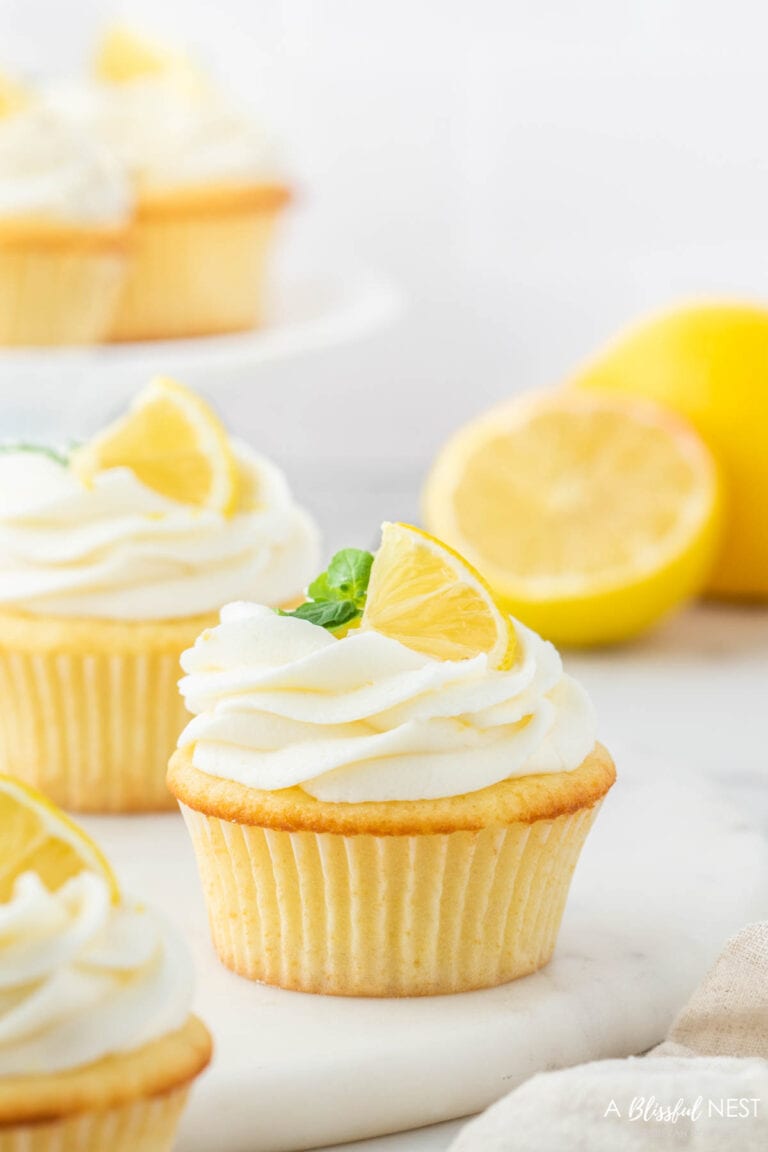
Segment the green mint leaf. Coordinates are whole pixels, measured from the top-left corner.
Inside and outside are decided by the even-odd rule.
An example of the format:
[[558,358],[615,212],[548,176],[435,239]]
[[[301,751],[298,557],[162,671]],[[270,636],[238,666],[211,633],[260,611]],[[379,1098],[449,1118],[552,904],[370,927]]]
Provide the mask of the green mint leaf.
[[291,611],[281,611],[281,615],[302,619],[330,630],[337,628],[349,623],[361,614],[360,610],[352,600],[329,600],[327,601],[307,601]]
[[364,609],[373,558],[371,553],[350,547],[335,554],[327,570],[319,575],[307,588],[307,601],[292,611],[280,611],[281,615],[303,619],[329,630],[334,630],[350,623],[361,616]]
[[344,599],[336,594],[337,590],[330,589],[328,582],[328,576],[327,572],[323,572],[307,587],[307,599],[315,601],[323,601],[327,600]]
[[334,592],[334,598],[348,598],[358,603],[364,602],[367,591],[374,556],[369,552],[354,548],[347,548],[336,553],[330,563],[326,574],[327,580],[326,585],[328,589]]
[[63,466],[68,465],[68,455],[58,450],[46,445],[20,441],[21,442],[10,442],[0,443],[0,453],[14,453],[18,452],[33,453],[43,455]]

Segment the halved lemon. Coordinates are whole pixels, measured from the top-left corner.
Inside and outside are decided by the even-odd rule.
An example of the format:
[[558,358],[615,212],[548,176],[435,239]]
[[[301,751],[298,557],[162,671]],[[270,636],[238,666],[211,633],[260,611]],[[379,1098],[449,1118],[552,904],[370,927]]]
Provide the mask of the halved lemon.
[[481,576],[454,551],[422,530],[403,523],[385,523],[382,528],[382,541],[373,563],[361,627],[373,629],[399,641],[408,647],[440,660],[463,660],[486,652],[491,668],[508,669],[514,661],[516,646],[514,627],[507,614],[497,604],[490,589]]
[[108,83],[123,83],[143,77],[161,74],[175,68],[178,56],[122,25],[115,25],[107,30],[98,46],[94,62],[94,68],[97,78]]
[[712,567],[720,520],[719,480],[712,457],[695,431],[672,413],[650,402],[563,392],[520,398],[496,408],[458,432],[441,452],[426,482],[424,504],[426,526],[457,548],[482,570],[502,605],[548,638],[560,643],[595,644],[626,639],[638,633],[703,586]]
[[71,459],[72,468],[88,484],[98,472],[118,466],[129,467],[145,485],[173,500],[224,513],[233,512],[238,500],[238,468],[225,429],[217,416],[203,400],[189,389],[169,379],[160,377],[156,379],[138,395],[127,414],[102,432],[88,444],[73,451]]
[[102,876],[108,884],[114,903],[121,899],[118,882],[108,862],[99,848],[79,826],[50,802],[43,794],[12,777],[0,774],[0,902],[5,902],[10,898],[16,878],[28,870],[36,872],[49,889],[56,890],[72,877],[83,871],[92,871]]

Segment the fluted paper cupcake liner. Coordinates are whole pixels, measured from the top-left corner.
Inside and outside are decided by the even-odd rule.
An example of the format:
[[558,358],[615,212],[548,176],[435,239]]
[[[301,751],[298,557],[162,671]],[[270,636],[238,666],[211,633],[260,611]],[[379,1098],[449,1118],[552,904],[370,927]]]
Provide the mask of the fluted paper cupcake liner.
[[113,340],[126,340],[193,336],[250,329],[261,320],[266,265],[276,218],[275,209],[245,210],[236,205],[229,211],[218,206],[191,212],[181,205],[176,213],[171,204],[164,212],[139,212],[134,231],[134,253],[110,334]]
[[160,1096],[139,1099],[123,1106],[103,1111],[88,1112],[42,1123],[0,1126],[0,1152],[170,1152],[173,1145],[178,1122],[188,1094],[188,1086]]
[[448,993],[496,985],[533,972],[548,962],[553,952],[574,867],[600,804],[552,819],[443,834],[387,835],[292,832],[227,822],[181,805],[192,838],[207,904],[214,946],[224,964],[244,977],[305,992],[363,996],[410,996]]
[[[176,807],[165,783],[167,761],[188,718],[177,688],[180,655],[202,628],[200,617],[175,624],[175,643],[136,651],[80,651],[77,645],[41,647],[38,638],[46,623],[42,618],[28,624],[33,641],[26,648],[8,642],[0,619],[0,769],[38,788],[63,807],[85,812],[150,811]],[[92,622],[93,635],[98,638],[102,625]],[[59,621],[59,629],[66,629],[68,623]]]
[[92,344],[106,339],[120,294],[126,262],[118,252],[19,250],[0,250],[0,345],[31,345]]

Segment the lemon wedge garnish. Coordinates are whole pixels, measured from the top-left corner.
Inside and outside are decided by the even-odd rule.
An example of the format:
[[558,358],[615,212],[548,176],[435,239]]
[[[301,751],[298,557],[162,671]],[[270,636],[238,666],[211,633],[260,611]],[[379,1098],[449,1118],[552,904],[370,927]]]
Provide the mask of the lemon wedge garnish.
[[106,83],[124,83],[143,78],[165,74],[189,65],[187,59],[183,54],[172,51],[135,32],[131,28],[121,25],[114,25],[106,31],[98,46],[94,61],[94,70],[98,79]]
[[361,627],[373,629],[415,650],[440,660],[463,660],[485,652],[493,669],[507,669],[513,664],[517,646],[514,628],[507,614],[498,606],[490,589],[481,576],[453,550],[418,528],[403,523],[384,523],[382,530],[382,541],[373,563]]
[[120,892],[117,880],[103,853],[85,831],[49,801],[43,794],[12,777],[0,774],[0,841],[2,848],[0,855],[0,902],[6,902],[11,896],[15,880],[26,871],[34,871],[50,890],[56,890],[72,877],[84,871],[90,871],[101,875],[108,885],[114,903],[119,902]]
[[0,72],[0,118],[15,114],[28,106],[30,102],[29,92],[21,85],[4,74]]
[[106,429],[90,442],[72,453],[71,464],[76,473],[88,484],[98,472],[121,466],[130,468],[142,483],[170,499],[227,514],[234,510],[238,501],[238,467],[225,429],[213,410],[191,390],[167,378],[159,377],[138,395],[127,414]]
[[519,398],[490,412],[458,432],[440,454],[425,485],[424,508],[427,526],[455,546],[482,570],[502,604],[549,639],[564,643],[591,644],[625,639],[641,631],[682,600],[702,589],[712,563],[719,527],[719,482],[712,456],[694,430],[670,412],[644,401],[559,392],[547,395]]

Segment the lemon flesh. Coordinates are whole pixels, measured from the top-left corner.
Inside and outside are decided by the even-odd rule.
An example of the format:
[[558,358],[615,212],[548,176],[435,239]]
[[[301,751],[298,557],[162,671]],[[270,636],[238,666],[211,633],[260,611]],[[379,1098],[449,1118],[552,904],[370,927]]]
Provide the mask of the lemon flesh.
[[0,840],[2,847],[0,858],[0,904],[10,899],[16,879],[26,871],[35,871],[49,890],[56,890],[72,877],[83,871],[92,871],[102,876],[107,883],[114,902],[119,902],[120,892],[116,878],[106,858],[84,830],[47,800],[43,794],[11,777],[0,774]]
[[361,627],[374,629],[414,650],[440,660],[462,660],[486,653],[491,668],[502,669],[512,666],[516,650],[516,639],[513,626],[506,613],[495,601],[491,590],[479,574],[460,556],[437,539],[409,524],[383,524],[381,545],[373,563]]
[[172,68],[176,59],[174,55],[122,25],[115,25],[106,32],[99,45],[94,62],[94,70],[98,79],[108,83],[123,83],[144,77],[162,74]]
[[501,603],[548,638],[560,643],[593,644],[626,639],[638,633],[703,586],[711,566],[719,519],[719,492],[716,468],[703,442],[682,421],[654,405],[638,401],[603,399],[560,392],[544,397],[522,397],[492,411],[460,431],[440,453],[424,489],[426,526],[457,548],[484,573]]
[[74,451],[71,458],[72,468],[88,484],[99,472],[116,467],[129,467],[143,484],[172,500],[226,514],[234,511],[238,501],[238,468],[225,429],[215,414],[202,399],[185,387],[167,378],[157,378],[139,395],[128,413],[83,447]]

